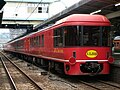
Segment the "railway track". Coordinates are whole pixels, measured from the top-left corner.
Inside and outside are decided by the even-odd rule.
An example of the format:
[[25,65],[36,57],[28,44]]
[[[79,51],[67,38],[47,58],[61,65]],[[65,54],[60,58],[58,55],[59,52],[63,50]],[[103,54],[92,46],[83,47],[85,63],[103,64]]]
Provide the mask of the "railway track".
[[[64,83],[65,81],[75,87],[75,90],[82,90],[78,87],[85,87],[85,89],[83,90],[120,90],[120,84],[110,81],[106,76],[107,79],[106,80],[104,75],[104,77],[102,76],[78,76],[74,77],[63,75],[65,76],[59,76],[61,79],[62,81],[64,78]],[[86,87],[88,88],[90,89],[86,89]]]
[[[81,79],[77,78],[73,78],[68,76],[67,78],[65,77],[64,77],[57,79],[59,80],[55,79],[56,81],[60,81],[67,84],[72,85],[70,86],[74,88],[74,90],[120,90],[120,84],[114,83],[109,81],[99,80],[101,79],[96,80],[98,79],[92,79],[94,78],[90,79],[86,78],[86,77],[83,79],[79,78]],[[84,80],[85,79],[87,80]],[[82,89],[83,88],[85,89]]]
[[101,90],[120,90],[120,86],[119,85],[115,85],[115,84],[104,81],[100,80],[98,80],[94,82],[92,81],[93,82],[80,80],[80,82],[88,86],[94,88],[92,89]]
[[0,58],[6,73],[7,73],[8,78],[9,76],[10,85],[12,90],[42,90],[42,88],[31,78],[25,73],[14,63],[6,56],[2,53],[0,53],[1,54],[1,58]]
[[[61,75],[58,75],[58,79],[56,73],[55,75],[53,75],[53,77],[50,78],[48,78],[49,80],[47,81],[47,78],[44,78],[46,80],[45,82],[47,82],[46,84],[50,87],[50,89],[48,89],[48,87],[46,89],[44,88],[45,90],[56,90],[56,89],[51,89],[51,87],[50,86],[52,86],[53,85],[53,88],[54,86],[57,87],[57,90],[66,90],[66,89],[60,89],[60,87],[59,84],[63,86],[61,88],[66,86],[66,88],[69,88],[67,89],[68,90],[70,89],[71,90],[72,87],[72,90],[120,90],[120,85],[117,84],[109,81],[102,80],[98,78],[98,79],[95,77],[95,78],[89,78],[88,76],[86,77],[84,76],[84,78],[81,78],[81,75],[79,79],[78,77],[69,77],[68,75],[67,77],[61,76]],[[25,64],[21,64],[24,63],[24,62],[19,63],[19,65],[22,65],[24,67],[23,65]],[[34,76],[36,76],[37,77],[37,75],[36,75],[37,73],[34,73]],[[56,84],[56,86],[55,86],[55,83],[58,83],[58,85]],[[48,77],[48,76],[44,76],[44,77]],[[52,83],[52,85],[48,85]],[[49,84],[48,84],[48,81],[49,81]],[[23,90],[23,89],[20,89],[20,90]],[[33,90],[35,90],[34,88]],[[18,63],[17,64],[18,65]],[[36,80],[34,79],[34,80]],[[27,90],[25,89],[25,90]],[[5,60],[4,60],[5,61]],[[9,64],[9,63],[8,63]],[[30,67],[29,67],[30,68]],[[15,71],[15,70],[14,70]],[[35,71],[34,71],[35,72]],[[18,74],[18,73],[17,73]],[[19,76],[20,77],[20,76]],[[60,76],[61,76],[61,77]],[[33,78],[33,77],[32,77]],[[98,79],[99,79],[99,80]],[[26,80],[27,81],[27,80]],[[31,85],[30,86],[31,86]],[[59,89],[58,89],[59,88]]]

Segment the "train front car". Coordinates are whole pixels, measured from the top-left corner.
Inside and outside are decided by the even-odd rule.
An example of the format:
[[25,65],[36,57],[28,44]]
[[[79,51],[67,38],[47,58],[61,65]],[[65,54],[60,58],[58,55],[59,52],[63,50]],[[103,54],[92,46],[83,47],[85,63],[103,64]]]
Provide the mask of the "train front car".
[[[57,26],[58,24],[60,28],[56,30],[54,30],[54,49],[56,49],[62,53],[64,53],[65,62],[64,63],[64,70],[65,74],[70,75],[82,75],[105,74],[109,74],[110,68],[109,69],[109,64],[113,62],[114,60],[111,55],[110,41],[110,26],[111,26],[109,21],[106,17],[99,15],[91,15],[77,14],[73,14],[75,15],[71,15],[57,22]],[[57,37],[58,36],[60,37]]]
[[116,36],[113,41],[114,45],[114,53],[120,53],[120,36]]

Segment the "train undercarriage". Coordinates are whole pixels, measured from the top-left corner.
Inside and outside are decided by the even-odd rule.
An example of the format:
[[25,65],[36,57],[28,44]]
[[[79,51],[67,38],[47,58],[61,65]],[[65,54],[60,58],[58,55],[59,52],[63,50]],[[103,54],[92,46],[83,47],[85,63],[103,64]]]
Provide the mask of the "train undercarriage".
[[[54,71],[59,73],[62,74],[68,73],[68,75],[74,75],[74,74],[71,74],[70,68],[72,67],[67,64],[62,63],[60,62],[56,62],[54,61],[41,58],[28,55],[17,53],[13,52],[9,52],[10,54],[21,59],[26,61],[30,63],[31,64],[33,64],[41,68],[47,69],[46,70],[51,72]],[[103,63],[99,63],[95,61],[96,62],[88,62],[80,64],[79,62],[79,67],[78,71],[76,70],[77,72],[81,72],[80,73],[76,73],[75,75],[86,75],[84,74],[89,75],[96,75],[100,73],[103,69],[104,68]],[[69,72],[70,70],[70,74]]]

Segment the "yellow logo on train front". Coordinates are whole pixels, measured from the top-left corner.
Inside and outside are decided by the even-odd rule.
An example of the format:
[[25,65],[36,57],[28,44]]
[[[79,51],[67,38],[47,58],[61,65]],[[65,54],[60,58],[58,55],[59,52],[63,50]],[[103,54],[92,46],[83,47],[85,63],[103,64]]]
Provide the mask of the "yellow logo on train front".
[[86,52],[86,56],[90,58],[94,58],[97,57],[98,54],[96,50],[89,50]]

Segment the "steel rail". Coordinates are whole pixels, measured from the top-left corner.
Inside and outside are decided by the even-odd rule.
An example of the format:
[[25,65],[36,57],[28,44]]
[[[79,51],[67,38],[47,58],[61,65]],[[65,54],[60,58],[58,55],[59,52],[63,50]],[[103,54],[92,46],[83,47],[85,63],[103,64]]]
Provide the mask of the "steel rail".
[[114,85],[104,81],[98,80],[99,82],[112,86],[116,88],[120,89],[120,86]]
[[97,90],[102,90],[102,89],[95,87],[95,86],[88,83],[84,81],[79,80],[81,81],[80,82],[84,84],[93,88]]
[[[98,90],[103,90],[99,88],[94,86],[95,85],[92,85],[84,81],[80,80],[80,82],[86,85]],[[96,80],[99,81],[101,83],[112,86],[113,87],[120,89],[120,86],[114,85],[110,83],[100,80]]]
[[13,64],[21,73],[27,77],[27,79],[29,79],[39,90],[43,90],[34,80],[30,77],[22,70],[14,63],[3,53],[1,51],[1,54]]
[[4,62],[2,57],[0,57],[1,59],[1,61],[5,70],[6,73],[11,83],[14,90],[17,90],[17,88],[14,81],[7,68]]

